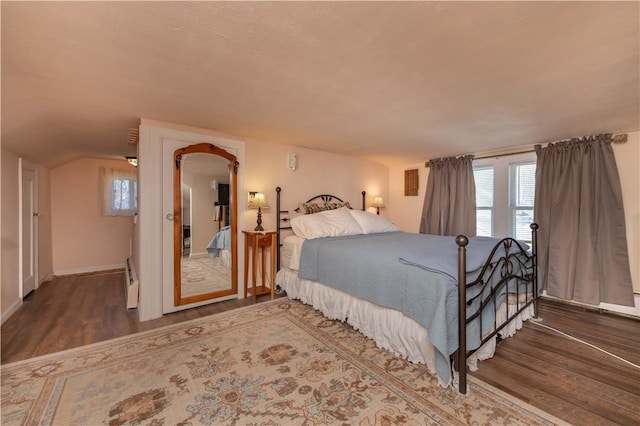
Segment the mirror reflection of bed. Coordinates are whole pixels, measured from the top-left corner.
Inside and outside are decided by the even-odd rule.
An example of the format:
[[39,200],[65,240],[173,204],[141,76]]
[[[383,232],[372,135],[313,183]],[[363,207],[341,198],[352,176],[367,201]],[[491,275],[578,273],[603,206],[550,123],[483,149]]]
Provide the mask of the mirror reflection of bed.
[[231,278],[230,226],[228,225],[221,228],[213,237],[207,246],[207,251],[206,255],[201,254],[193,256],[188,255],[183,257],[183,261],[182,266],[183,270],[182,293],[183,297],[187,297],[199,294],[227,289]]
[[181,268],[181,297],[186,298],[202,294],[230,289],[231,277],[231,241],[229,221],[229,191],[228,160],[206,154],[190,154],[183,157],[181,192],[182,204],[182,245]]

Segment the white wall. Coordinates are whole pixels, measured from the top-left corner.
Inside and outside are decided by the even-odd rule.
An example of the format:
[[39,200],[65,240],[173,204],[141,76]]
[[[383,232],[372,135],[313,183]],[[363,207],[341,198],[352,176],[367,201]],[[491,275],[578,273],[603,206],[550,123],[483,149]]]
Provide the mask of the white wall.
[[39,214],[38,219],[38,272],[39,278],[38,283],[40,284],[53,278],[52,228],[50,178],[50,169],[42,166],[38,166],[38,210]]
[[628,141],[623,144],[613,144],[613,146],[621,182],[625,215],[627,241],[629,253],[631,273],[635,292],[640,293],[640,132],[628,133]]
[[113,168],[134,168],[125,160],[115,160],[88,158],[80,158],[50,170],[53,267],[54,275],[62,275],[120,268],[124,267],[125,259],[130,255],[132,227],[132,217],[121,217],[101,216],[101,196],[99,174],[100,167]]
[[191,200],[190,222],[191,230],[191,255],[207,255],[206,249],[211,239],[218,231],[218,222],[213,221],[213,217],[214,203],[217,199],[217,191],[212,190],[211,183],[213,179],[213,175],[208,175],[196,173],[191,175],[183,171],[183,182],[191,188],[192,193]]
[[18,164],[18,156],[12,152],[3,148],[1,152],[1,172],[2,176],[1,187],[2,208],[1,239],[1,305],[3,322],[21,305],[19,275],[19,206],[18,175],[19,171]]
[[[425,163],[411,164],[401,166],[395,166],[389,169],[389,188],[390,196],[389,200],[386,204],[388,209],[389,217],[398,227],[407,232],[419,233],[421,213],[423,206],[429,169],[425,167]],[[412,169],[418,169],[418,196],[404,196],[404,171]]]
[[[271,208],[263,210],[262,220],[264,229],[275,229],[276,225],[276,187],[282,187],[281,209],[292,210],[298,207],[298,203],[306,201],[316,195],[324,193],[335,195],[350,203],[353,208],[360,209],[362,197],[361,192],[366,191],[366,202],[367,210],[375,212],[374,208],[369,207],[375,196],[381,196],[388,201],[389,191],[388,185],[389,175],[388,168],[378,163],[347,156],[285,145],[269,143],[255,140],[247,140],[247,166],[246,183],[247,191],[263,192]],[[253,229],[256,225],[256,210],[246,210],[245,215],[246,228]],[[298,168],[295,172],[288,168],[288,153],[297,152],[299,160]],[[381,216],[388,216],[386,209],[381,209]],[[247,197],[246,193],[241,195]]]

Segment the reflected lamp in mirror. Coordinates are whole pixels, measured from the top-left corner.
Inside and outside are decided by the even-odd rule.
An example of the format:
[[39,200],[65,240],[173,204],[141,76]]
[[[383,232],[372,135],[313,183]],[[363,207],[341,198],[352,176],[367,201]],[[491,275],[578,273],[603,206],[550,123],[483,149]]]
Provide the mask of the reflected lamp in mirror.
[[262,224],[261,211],[264,208],[270,208],[266,201],[265,195],[262,193],[254,192],[250,192],[249,195],[249,206],[248,204],[249,209],[258,209],[257,218],[257,225],[254,231],[264,231],[264,229],[261,224]]
[[379,216],[380,211],[381,210],[379,209],[384,207],[384,202],[382,197],[375,197],[373,202],[371,205],[371,206],[376,208],[377,213]]
[[138,163],[137,157],[133,156],[126,156],[128,157],[124,157],[127,159],[128,163],[135,167],[137,167]]

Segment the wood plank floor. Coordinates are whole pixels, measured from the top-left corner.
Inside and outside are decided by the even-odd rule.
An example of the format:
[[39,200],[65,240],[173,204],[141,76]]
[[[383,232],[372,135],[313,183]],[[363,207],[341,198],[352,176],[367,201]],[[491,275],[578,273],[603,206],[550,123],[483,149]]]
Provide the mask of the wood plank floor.
[[[124,285],[124,272],[119,271],[110,273],[60,277],[42,284],[39,288],[28,295],[23,304],[1,327],[1,347],[0,360],[2,364],[43,355],[160,327],[221,312],[250,304],[252,299],[234,299],[165,315],[155,320],[139,322],[137,310],[127,310],[125,306]],[[269,295],[258,296],[258,302],[269,300]]]
[[547,412],[576,425],[640,425],[640,368],[632,366],[585,344],[577,342],[545,327],[551,327],[607,351],[636,365],[640,365],[640,320],[620,316],[547,300],[540,303],[539,321],[528,321],[515,337],[500,341],[494,358],[480,363],[479,370],[473,375]]
[[[528,321],[516,337],[500,341],[495,357],[480,364],[480,368],[473,375],[539,408],[575,425],[640,425],[640,370],[605,354],[547,329],[541,326],[552,327],[602,348],[640,366],[640,320],[618,316],[545,300],[541,303],[539,324]],[[112,272],[82,276],[62,277],[46,283],[26,298],[22,307],[2,325],[1,360],[3,364],[126,335],[220,312],[249,304],[250,300],[232,300],[166,315],[156,320],[137,322],[137,311],[124,309],[123,272]],[[268,300],[268,295],[262,295],[258,301]]]

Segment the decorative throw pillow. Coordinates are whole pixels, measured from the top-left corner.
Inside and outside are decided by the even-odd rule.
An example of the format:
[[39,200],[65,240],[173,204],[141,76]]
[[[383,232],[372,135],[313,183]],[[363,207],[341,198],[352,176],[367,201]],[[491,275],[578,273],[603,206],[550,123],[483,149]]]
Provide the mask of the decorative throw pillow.
[[324,206],[317,203],[299,203],[299,209],[301,213],[306,214],[312,214],[320,212],[326,210]]
[[314,214],[322,211],[338,209],[344,207],[351,209],[350,203],[346,202],[330,202],[326,203],[299,203],[298,209],[301,213],[306,214]]
[[351,207],[348,201],[344,202],[329,202],[325,204],[327,210],[331,210],[338,209],[344,207],[351,209]]

